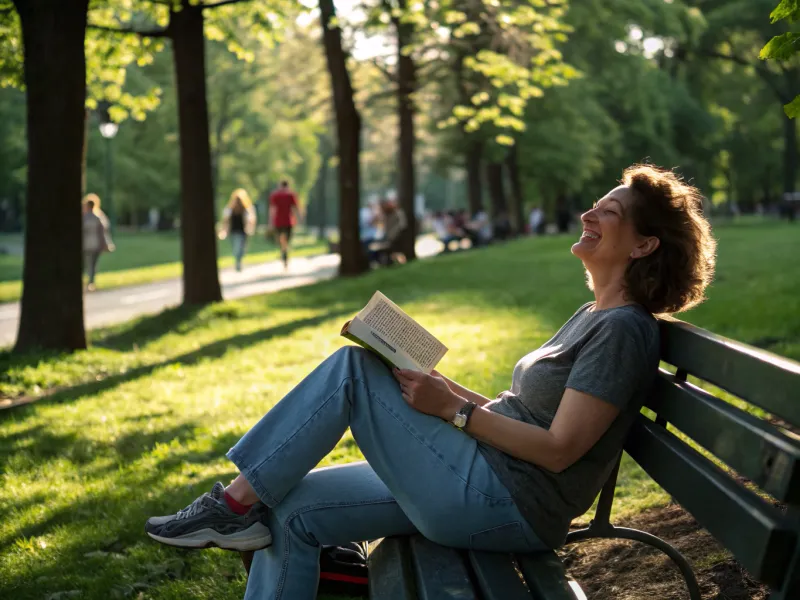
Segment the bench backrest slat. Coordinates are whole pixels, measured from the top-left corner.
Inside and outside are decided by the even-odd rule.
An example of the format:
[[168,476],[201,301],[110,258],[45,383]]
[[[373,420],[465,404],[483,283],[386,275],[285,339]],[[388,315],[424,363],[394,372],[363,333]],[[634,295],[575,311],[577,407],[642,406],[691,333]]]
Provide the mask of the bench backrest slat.
[[797,385],[800,380],[800,365],[738,342],[714,334],[682,322],[661,320],[661,355],[663,360],[756,405],[796,426],[800,426],[800,390]]
[[797,532],[793,530],[778,509],[738,483],[722,470],[660,425],[640,415],[626,443],[626,450],[647,473],[697,519],[700,524],[725,545],[755,578],[773,587],[779,587],[785,576],[788,563],[797,544]]
[[800,442],[785,435],[768,423],[736,407],[689,383],[681,381],[664,370],[659,373],[653,393],[646,403],[648,407],[742,475],[750,479],[762,489],[779,500],[800,505]]

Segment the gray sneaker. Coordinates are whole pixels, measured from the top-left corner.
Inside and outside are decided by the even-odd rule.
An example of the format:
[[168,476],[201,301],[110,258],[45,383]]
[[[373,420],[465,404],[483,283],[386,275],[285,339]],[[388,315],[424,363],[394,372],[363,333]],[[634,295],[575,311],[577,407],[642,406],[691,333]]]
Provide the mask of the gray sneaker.
[[228,550],[241,551],[251,551],[263,549],[271,544],[272,537],[268,527],[261,521],[266,520],[267,508],[259,502],[244,515],[238,515],[230,509],[224,499],[224,486],[217,481],[210,493],[205,493],[185,508],[173,515],[149,518],[146,523],[145,531],[153,539],[164,544],[186,548],[198,548],[217,547]]

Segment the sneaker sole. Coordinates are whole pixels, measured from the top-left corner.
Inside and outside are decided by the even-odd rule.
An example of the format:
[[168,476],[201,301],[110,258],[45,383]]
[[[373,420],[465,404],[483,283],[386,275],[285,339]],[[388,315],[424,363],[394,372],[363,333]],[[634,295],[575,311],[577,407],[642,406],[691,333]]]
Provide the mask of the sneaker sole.
[[249,528],[236,534],[226,536],[208,528],[178,537],[162,537],[146,531],[148,536],[160,543],[171,546],[189,549],[201,549],[215,547],[225,550],[238,551],[256,551],[269,547],[272,542],[272,535],[263,525],[255,524]]

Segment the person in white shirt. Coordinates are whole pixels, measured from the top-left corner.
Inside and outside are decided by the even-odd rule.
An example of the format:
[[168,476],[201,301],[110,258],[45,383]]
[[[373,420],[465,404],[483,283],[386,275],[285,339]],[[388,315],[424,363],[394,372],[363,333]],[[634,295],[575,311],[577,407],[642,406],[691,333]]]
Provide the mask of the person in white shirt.
[[531,235],[543,233],[544,219],[544,213],[542,209],[538,206],[533,208],[529,216],[529,227]]

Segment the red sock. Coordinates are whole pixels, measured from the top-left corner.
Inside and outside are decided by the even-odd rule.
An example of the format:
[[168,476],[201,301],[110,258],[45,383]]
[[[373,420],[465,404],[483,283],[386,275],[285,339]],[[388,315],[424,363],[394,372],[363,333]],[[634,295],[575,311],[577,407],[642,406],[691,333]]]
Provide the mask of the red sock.
[[244,515],[249,511],[253,504],[248,505],[240,503],[236,500],[226,491],[224,495],[224,499],[230,509],[235,513],[239,515]]

